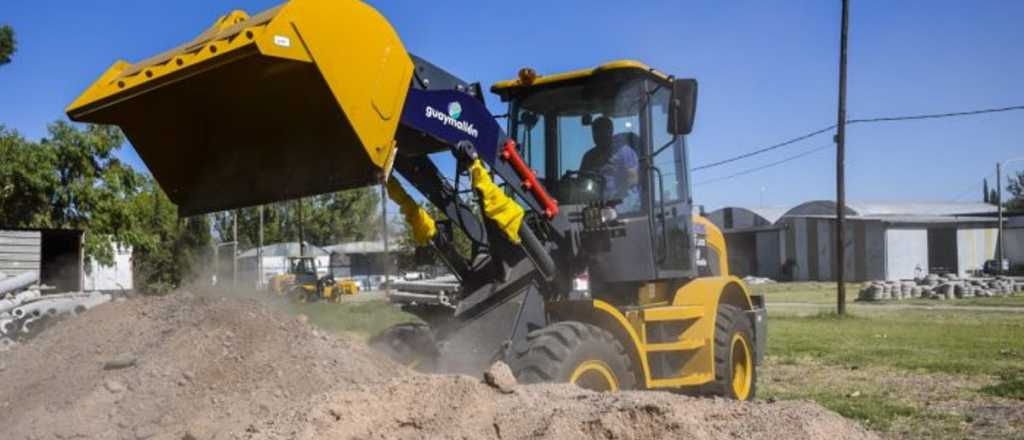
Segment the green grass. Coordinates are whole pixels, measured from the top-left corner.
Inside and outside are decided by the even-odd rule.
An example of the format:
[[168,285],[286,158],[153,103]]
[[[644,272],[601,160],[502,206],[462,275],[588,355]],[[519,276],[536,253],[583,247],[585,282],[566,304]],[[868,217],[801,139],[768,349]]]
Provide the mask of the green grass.
[[981,389],[983,393],[1000,397],[1011,398],[1020,400],[1024,400],[1024,370],[1019,369],[1005,371],[999,374],[999,382]]
[[934,305],[938,304],[953,305],[986,306],[997,307],[995,306],[1008,307],[1024,307],[1024,295],[1019,294],[1015,296],[995,297],[978,297],[952,300],[948,301],[940,301],[928,299],[915,299],[893,302],[894,303],[920,304],[927,305]]
[[393,325],[406,322],[415,322],[419,321],[416,317],[385,301],[374,300],[370,301],[335,304],[329,303],[289,303],[290,312],[307,316],[310,323],[325,330],[337,333],[350,333],[365,339]]
[[895,311],[874,311],[840,318],[833,314],[824,314],[804,317],[779,315],[770,317],[767,352],[783,361],[810,358],[825,363],[846,366],[881,366],[928,372],[940,372],[970,375],[986,374],[995,375],[1024,363],[1024,316],[1009,313],[909,310]]
[[[836,304],[837,284],[833,282],[783,282],[750,286],[753,291],[764,293],[768,304],[781,303]],[[1024,295],[996,297],[980,297],[942,301],[926,299],[912,299],[896,301],[885,301],[874,303],[860,303],[865,305],[878,304],[954,305],[1024,307]],[[847,291],[846,303],[853,303],[862,287],[861,283],[848,283],[846,287]]]
[[[785,282],[749,286],[755,292],[763,292],[768,303],[791,302],[824,304],[836,304],[837,287],[836,283],[818,282]],[[846,285],[847,293],[847,302],[854,302],[861,287],[860,283],[850,283]]]
[[895,421],[900,418],[919,418],[923,415],[920,410],[912,406],[901,403],[879,393],[867,393],[853,397],[847,394],[824,388],[813,389],[805,388],[796,389],[769,385],[761,395],[781,400],[806,399],[812,400],[829,409],[845,417],[861,421],[872,429],[886,431],[890,429]]

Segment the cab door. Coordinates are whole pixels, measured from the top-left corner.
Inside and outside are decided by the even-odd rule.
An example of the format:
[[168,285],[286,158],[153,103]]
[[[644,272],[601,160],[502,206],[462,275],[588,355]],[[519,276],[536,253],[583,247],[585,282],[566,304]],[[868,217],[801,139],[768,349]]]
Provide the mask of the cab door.
[[673,137],[668,131],[668,114],[667,105],[671,92],[667,87],[656,88],[651,97],[651,104],[648,108],[650,159],[643,164],[648,168],[649,207],[652,235],[652,242],[658,279],[685,278],[695,274],[694,258],[692,206],[688,168],[686,141],[684,136]]

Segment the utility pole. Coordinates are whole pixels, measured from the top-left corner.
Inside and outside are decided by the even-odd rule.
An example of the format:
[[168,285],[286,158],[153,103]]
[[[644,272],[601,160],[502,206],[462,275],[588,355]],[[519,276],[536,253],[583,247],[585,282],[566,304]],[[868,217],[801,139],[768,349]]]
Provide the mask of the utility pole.
[[304,224],[303,215],[303,209],[302,198],[298,198],[298,229],[299,239],[300,253],[300,257],[304,257],[305,255]]
[[238,258],[237,260],[238,252],[238,218],[239,210],[235,209],[233,213],[233,238],[234,244],[232,248],[232,260],[233,264],[232,281],[232,287],[237,288],[238,276],[237,277],[238,270]]
[[996,168],[997,199],[998,215],[998,234],[997,273],[1002,274],[1003,261],[1004,257],[1003,224],[1003,212],[1002,183],[1001,173],[1002,169],[1002,163],[997,161]]
[[257,269],[258,275],[257,284],[257,288],[263,289],[264,278],[263,257],[262,249],[263,243],[263,238],[264,206],[260,205],[258,209],[259,222],[258,235],[257,262]]
[[382,220],[382,229],[384,252],[384,285],[389,287],[391,270],[391,257],[389,248],[388,233],[387,208],[386,179],[381,185]]
[[845,282],[845,208],[846,204],[845,189],[845,144],[846,114],[847,64],[848,18],[849,0],[842,0],[841,37],[840,45],[838,110],[836,139],[837,145],[836,175],[837,181],[837,232],[836,237],[837,273],[837,314],[844,316],[846,295]]

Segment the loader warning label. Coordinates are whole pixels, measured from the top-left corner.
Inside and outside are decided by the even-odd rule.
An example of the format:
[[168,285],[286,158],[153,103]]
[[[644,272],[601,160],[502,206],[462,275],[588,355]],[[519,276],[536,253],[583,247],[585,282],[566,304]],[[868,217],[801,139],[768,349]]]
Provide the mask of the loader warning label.
[[290,38],[280,35],[274,35],[273,40],[274,44],[278,46],[287,48],[291,46]]

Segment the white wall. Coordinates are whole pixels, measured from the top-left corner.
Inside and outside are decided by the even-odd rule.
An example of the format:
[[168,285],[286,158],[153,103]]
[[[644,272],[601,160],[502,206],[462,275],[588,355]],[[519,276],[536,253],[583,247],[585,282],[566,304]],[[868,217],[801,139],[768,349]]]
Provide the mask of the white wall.
[[1005,257],[1010,260],[1012,266],[1017,266],[1024,265],[1024,228],[1004,229],[1005,237],[1004,241],[1006,249],[1004,253]]
[[958,270],[959,276],[965,276],[974,271],[978,271],[982,269],[985,261],[995,259],[996,255],[997,234],[997,229],[993,228],[982,229],[961,229],[957,231]]
[[103,291],[133,290],[132,248],[128,246],[121,247],[114,244],[114,260],[113,265],[107,266],[101,265],[97,261],[90,259],[88,263],[89,270],[85,274],[83,290],[88,291],[98,290]]
[[921,275],[927,272],[928,262],[927,229],[888,229],[885,234],[886,238],[886,279],[893,280],[914,278],[918,273],[917,269],[921,268]]

